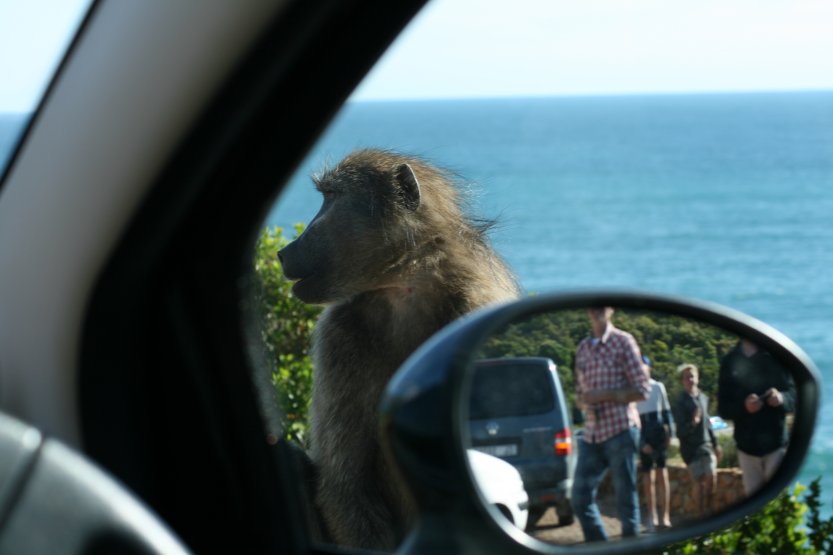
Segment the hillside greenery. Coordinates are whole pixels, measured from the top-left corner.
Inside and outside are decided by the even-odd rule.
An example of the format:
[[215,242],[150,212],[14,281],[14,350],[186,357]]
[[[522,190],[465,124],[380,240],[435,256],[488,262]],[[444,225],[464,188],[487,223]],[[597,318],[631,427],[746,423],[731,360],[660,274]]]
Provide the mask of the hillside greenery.
[[[650,358],[653,366],[652,377],[663,383],[672,402],[682,388],[676,369],[681,363],[692,363],[700,369],[700,387],[710,398],[710,413],[716,414],[716,395],[720,358],[736,344],[737,337],[711,325],[674,315],[621,309],[614,312],[613,322],[616,327],[633,334],[643,354]],[[535,356],[548,357],[554,361],[569,405],[573,406],[575,389],[574,362],[576,347],[590,333],[590,324],[586,310],[565,310],[535,316],[512,324],[492,337],[483,347],[479,356],[490,358],[518,356]]]

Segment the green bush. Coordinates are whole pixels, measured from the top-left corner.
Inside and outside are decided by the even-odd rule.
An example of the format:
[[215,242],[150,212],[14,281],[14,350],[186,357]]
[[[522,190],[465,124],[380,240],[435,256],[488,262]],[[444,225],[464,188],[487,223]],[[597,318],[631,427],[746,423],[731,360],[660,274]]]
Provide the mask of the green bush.
[[802,525],[807,506],[797,498],[805,487],[797,484],[792,491],[784,491],[760,511],[744,518],[724,530],[680,544],[672,546],[662,553],[671,555],[705,554],[709,555],[745,553],[765,553],[790,554],[807,553],[806,549],[808,537]]
[[739,467],[738,457],[736,444],[731,434],[717,434],[718,445],[721,447],[722,455],[718,465],[719,468],[735,468]]
[[[260,310],[262,335],[265,345],[273,383],[281,410],[282,429],[286,438],[306,446],[307,417],[312,388],[312,366],[309,354],[312,331],[316,320],[321,311],[321,307],[304,304],[291,295],[291,283],[284,276],[276,252],[290,242],[284,236],[281,227],[263,229],[256,245],[254,265],[258,284],[256,303]],[[295,225],[295,238],[303,231],[303,225]]]
[[809,492],[806,498],[809,513],[806,519],[808,530],[809,545],[811,549],[810,553],[825,554],[833,553],[833,516],[823,520],[820,515],[821,501],[821,493],[820,478],[816,478],[809,486]]
[[[808,488],[798,483],[790,490],[786,490],[756,513],[751,514],[723,530],[671,546],[663,551],[663,555],[682,555],[697,554],[718,555],[742,553],[759,553],[816,555],[829,554],[833,548],[833,517],[822,519],[819,512],[821,491],[820,478],[816,478]],[[803,492],[807,492],[803,501],[798,498]]]

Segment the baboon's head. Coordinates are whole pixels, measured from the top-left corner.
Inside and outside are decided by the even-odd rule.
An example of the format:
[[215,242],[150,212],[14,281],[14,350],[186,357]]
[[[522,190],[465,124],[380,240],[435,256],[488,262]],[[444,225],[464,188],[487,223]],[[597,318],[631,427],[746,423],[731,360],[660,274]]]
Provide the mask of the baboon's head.
[[414,159],[379,150],[362,150],[348,156],[334,168],[313,179],[317,188],[323,196],[323,204],[302,235],[278,253],[286,277],[294,281],[293,294],[304,302],[324,304],[347,298],[365,291],[397,286],[420,244],[420,230],[424,228],[425,197],[420,182],[424,177],[433,181],[432,168]]

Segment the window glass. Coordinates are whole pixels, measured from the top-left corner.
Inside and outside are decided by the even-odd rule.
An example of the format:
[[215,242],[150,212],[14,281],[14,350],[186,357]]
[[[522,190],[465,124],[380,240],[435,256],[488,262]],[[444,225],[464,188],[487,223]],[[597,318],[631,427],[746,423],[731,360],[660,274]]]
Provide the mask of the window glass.
[[[294,225],[311,221],[322,201],[310,178],[357,148],[375,147],[415,154],[462,176],[473,214],[497,220],[489,237],[518,277],[524,295],[548,291],[596,287],[637,288],[716,301],[752,315],[781,329],[811,355],[823,372],[827,399],[833,395],[833,283],[828,275],[833,262],[833,56],[833,3],[822,1],[742,0],[671,3],[658,0],[581,2],[526,0],[511,2],[433,0],[412,23],[353,95],[289,184],[264,223],[266,229],[282,228],[285,241],[295,236]],[[805,484],[821,475],[823,492],[833,492],[833,442],[833,420],[820,421],[813,449],[798,478]]]
[[524,364],[518,365],[507,364],[503,365],[485,365],[477,368],[473,379],[469,415],[470,419],[480,419],[513,416],[525,416],[541,414],[552,411],[555,398],[552,379],[546,366]]
[[0,4],[0,74],[4,83],[0,88],[0,175],[41,98],[88,8],[90,0],[28,0],[21,2],[2,0]]

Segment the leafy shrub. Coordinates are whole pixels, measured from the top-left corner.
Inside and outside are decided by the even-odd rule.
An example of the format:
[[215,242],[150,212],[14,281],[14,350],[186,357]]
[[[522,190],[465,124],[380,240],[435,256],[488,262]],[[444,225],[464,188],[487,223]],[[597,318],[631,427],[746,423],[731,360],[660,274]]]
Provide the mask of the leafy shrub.
[[[808,488],[798,483],[790,490],[786,490],[756,513],[751,514],[723,530],[671,546],[663,551],[663,555],[704,554],[708,555],[746,553],[764,553],[816,555],[833,553],[833,517],[822,519],[819,512],[821,491],[820,479],[816,478]],[[807,491],[803,502],[798,496]]]
[[732,436],[728,434],[717,434],[718,445],[721,447],[722,455],[718,465],[719,468],[735,468],[739,467],[738,457],[736,444]]
[[821,500],[821,493],[820,478],[816,478],[809,486],[809,492],[805,501],[808,507],[809,514],[806,519],[808,530],[809,546],[811,549],[810,553],[827,554],[833,553],[833,516],[823,520],[820,516]]
[[[281,227],[263,229],[256,244],[254,265],[258,283],[256,303],[261,311],[261,328],[272,378],[281,412],[282,428],[286,438],[305,446],[307,426],[307,416],[312,390],[312,366],[309,354],[312,331],[316,320],[321,311],[321,307],[304,304],[291,295],[291,283],[284,276],[276,252],[290,242],[284,236]],[[303,225],[295,225],[295,238],[303,231]]]
[[709,555],[744,553],[766,553],[791,554],[806,553],[807,534],[802,525],[807,506],[798,499],[798,495],[803,491],[804,487],[797,483],[792,492],[786,490],[760,511],[744,518],[724,530],[680,544],[672,546],[662,553],[670,555],[704,554]]

